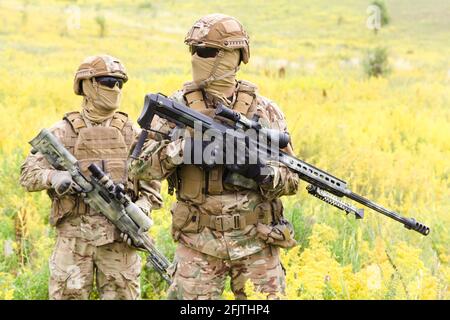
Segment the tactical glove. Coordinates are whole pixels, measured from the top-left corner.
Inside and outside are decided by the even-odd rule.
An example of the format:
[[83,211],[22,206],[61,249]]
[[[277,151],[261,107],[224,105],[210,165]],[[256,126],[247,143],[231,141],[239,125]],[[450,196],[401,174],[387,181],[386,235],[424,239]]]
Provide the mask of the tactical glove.
[[[135,203],[148,217],[151,211],[151,203],[146,199],[142,197],[135,202]],[[121,232],[120,236],[123,242],[125,242],[130,246],[134,246],[132,239],[125,233]]]
[[223,153],[219,146],[210,146],[213,141],[196,140],[192,138],[185,139],[183,152],[184,156],[183,163],[186,164],[194,164],[199,165],[205,169],[207,169],[217,164],[223,163]]
[[227,164],[226,166],[229,171],[235,172],[245,177],[253,180],[261,185],[270,184],[273,180],[274,174],[274,169],[270,166],[265,165],[261,164],[235,164],[229,165]]
[[131,237],[130,237],[125,233],[120,233],[120,236],[123,242],[126,242],[129,246],[133,246],[133,243]]
[[65,171],[54,171],[53,173],[52,171],[50,178],[51,186],[59,196],[63,196],[67,194],[74,194],[78,193],[82,191],[80,187],[73,181],[72,177],[69,172]]
[[259,184],[268,184],[272,182],[275,173],[273,168],[258,161],[255,163],[248,163],[250,158],[250,149],[246,146],[243,152],[236,151],[234,157],[234,163],[230,164],[226,162],[226,168],[230,171],[235,172],[245,177],[253,180]]

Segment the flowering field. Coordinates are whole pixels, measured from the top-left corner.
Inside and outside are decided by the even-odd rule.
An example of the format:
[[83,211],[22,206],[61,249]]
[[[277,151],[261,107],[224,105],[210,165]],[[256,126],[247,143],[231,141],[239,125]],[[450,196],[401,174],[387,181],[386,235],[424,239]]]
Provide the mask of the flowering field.
[[[125,85],[122,109],[136,119],[142,106],[144,94],[151,92],[172,93],[190,78],[190,59],[187,47],[183,43],[184,35],[195,20],[207,13],[220,12],[235,16],[246,26],[251,38],[251,57],[249,65],[242,66],[239,77],[258,84],[260,93],[276,101],[286,115],[297,156],[347,181],[353,190],[408,217],[412,216],[432,227],[431,235],[424,237],[367,208],[364,219],[358,221],[308,195],[303,182],[297,196],[283,199],[287,216],[294,224],[299,246],[281,254],[287,273],[286,299],[450,299],[450,74],[450,3],[438,0],[414,1],[399,0],[387,3],[392,22],[375,34],[366,25],[368,0],[342,0],[331,5],[325,1],[211,1],[207,2],[187,1],[18,1],[2,0],[0,6],[0,299],[47,299],[48,261],[56,232],[48,224],[50,202],[45,193],[26,193],[18,184],[19,168],[30,148],[27,143],[42,127],[48,127],[61,118],[64,113],[78,108],[82,99],[72,93],[73,74],[84,57],[98,53],[107,53],[120,58],[128,68],[130,79]],[[172,259],[175,246],[169,235],[171,198],[164,187],[165,207],[152,213],[156,224],[151,232],[161,250]],[[367,49],[387,47],[391,72],[386,77],[368,78],[362,70]],[[143,298],[162,299],[167,288],[154,271],[144,270],[141,277]],[[248,293],[255,298],[259,296],[248,283]],[[223,298],[234,298],[228,287]]]

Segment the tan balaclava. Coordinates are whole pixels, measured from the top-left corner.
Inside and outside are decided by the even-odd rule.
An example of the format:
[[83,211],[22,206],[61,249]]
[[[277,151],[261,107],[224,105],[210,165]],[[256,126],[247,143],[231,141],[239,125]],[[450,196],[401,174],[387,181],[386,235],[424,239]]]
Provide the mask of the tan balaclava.
[[236,73],[239,68],[240,54],[240,50],[219,50],[217,57],[207,58],[199,57],[196,52],[191,58],[192,66],[193,81],[201,88],[204,88],[205,91],[219,98],[225,102],[227,101],[226,93],[230,91],[235,85]]
[[85,117],[91,121],[98,123],[100,123],[113,116],[114,112],[119,108],[122,97],[122,92],[117,83],[113,88],[98,84],[94,78],[90,79],[82,80],[82,85],[84,96],[82,104],[82,112]]

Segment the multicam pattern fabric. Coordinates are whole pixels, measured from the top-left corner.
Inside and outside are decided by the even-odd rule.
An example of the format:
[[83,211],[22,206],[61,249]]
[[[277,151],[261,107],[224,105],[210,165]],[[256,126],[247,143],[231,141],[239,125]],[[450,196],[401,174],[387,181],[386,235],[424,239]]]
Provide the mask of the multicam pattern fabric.
[[220,259],[197,251],[180,244],[176,250],[174,262],[171,268],[174,275],[173,282],[168,291],[168,299],[205,300],[220,299],[225,284],[226,276],[229,274],[231,278],[231,287],[236,299],[242,300],[247,298],[244,290],[246,281],[249,280],[254,284],[256,291],[266,294],[268,299],[279,299],[281,293],[284,293],[285,287],[285,274],[279,259],[278,248],[272,247],[268,247],[259,252],[236,260]]
[[50,272],[49,293],[49,299],[56,300],[88,299],[93,287],[94,275],[101,299],[110,300],[116,300],[120,299],[133,300],[139,299],[140,293],[139,277],[141,270],[141,260],[135,249],[122,242],[116,242],[101,246],[93,246],[90,241],[80,238],[59,236],[49,263]]

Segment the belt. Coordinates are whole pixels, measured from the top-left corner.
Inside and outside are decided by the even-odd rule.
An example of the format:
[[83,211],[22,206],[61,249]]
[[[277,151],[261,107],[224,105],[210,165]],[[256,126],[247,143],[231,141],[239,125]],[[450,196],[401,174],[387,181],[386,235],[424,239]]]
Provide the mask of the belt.
[[233,230],[243,230],[246,226],[251,225],[255,225],[259,222],[263,223],[268,224],[272,221],[271,217],[267,217],[261,216],[259,212],[253,212],[243,215],[239,214],[227,215],[223,215],[215,216],[202,213],[199,214],[199,226],[204,227],[208,227],[214,230],[218,231],[225,232]]

